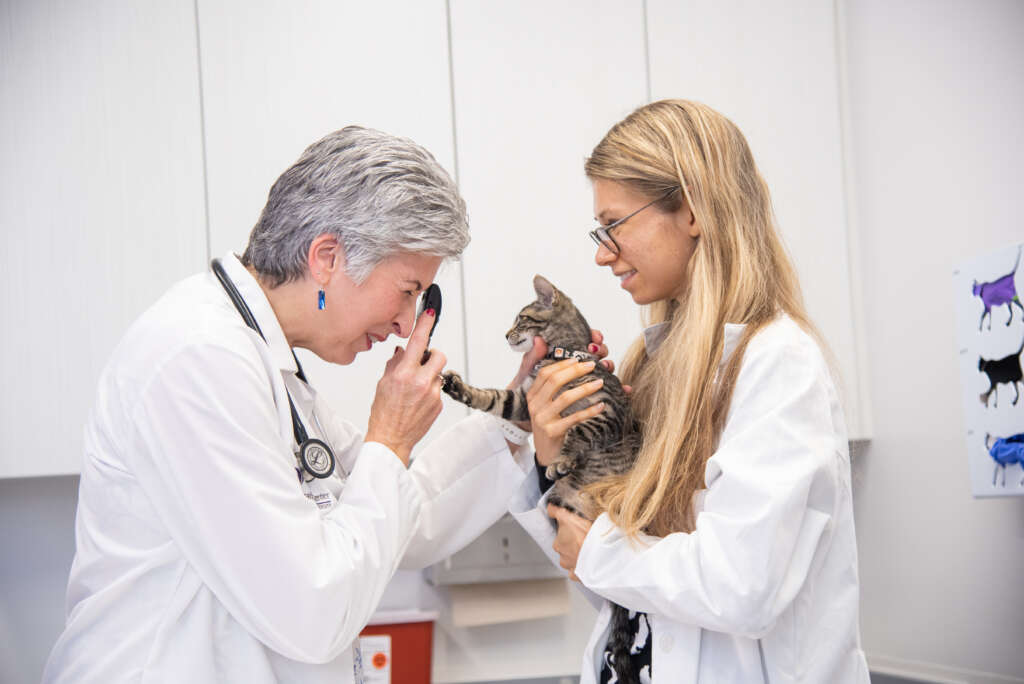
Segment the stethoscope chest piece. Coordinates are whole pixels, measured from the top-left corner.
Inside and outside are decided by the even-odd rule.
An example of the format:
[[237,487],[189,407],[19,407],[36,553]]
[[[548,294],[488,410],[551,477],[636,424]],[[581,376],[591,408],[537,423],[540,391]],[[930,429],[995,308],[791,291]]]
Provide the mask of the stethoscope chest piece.
[[298,456],[299,464],[303,470],[316,478],[322,479],[331,476],[335,467],[335,459],[332,451],[326,443],[318,439],[310,438],[302,442],[299,448]]

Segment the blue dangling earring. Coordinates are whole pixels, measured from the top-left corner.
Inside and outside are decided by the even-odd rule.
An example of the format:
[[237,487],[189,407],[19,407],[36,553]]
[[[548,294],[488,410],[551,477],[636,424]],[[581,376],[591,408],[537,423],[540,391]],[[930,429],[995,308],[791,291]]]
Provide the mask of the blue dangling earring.
[[322,284],[318,292],[318,310],[324,310],[326,307],[326,300],[325,293]]

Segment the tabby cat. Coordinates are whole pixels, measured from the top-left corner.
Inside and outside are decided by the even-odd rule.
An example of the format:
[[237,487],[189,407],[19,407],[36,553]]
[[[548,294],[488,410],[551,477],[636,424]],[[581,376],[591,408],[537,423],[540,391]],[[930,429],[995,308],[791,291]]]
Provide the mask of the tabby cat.
[[[599,402],[605,402],[604,412],[569,429],[557,458],[546,470],[547,479],[556,481],[549,501],[592,520],[600,513],[583,501],[580,494],[582,487],[607,475],[624,473],[632,466],[638,446],[639,435],[630,412],[627,398],[617,377],[598,363],[591,372],[565,385],[563,391],[600,378],[605,382],[597,392],[572,404],[562,412],[563,417]],[[451,371],[444,372],[444,391],[457,401],[508,420],[530,421],[525,395],[540,368],[564,358],[574,357],[581,361],[597,359],[585,351],[591,341],[591,328],[569,298],[538,274],[533,281],[537,299],[520,311],[513,326],[505,336],[513,350],[523,352],[532,348],[534,336],[541,336],[548,345],[548,354],[537,365],[521,386],[516,390],[478,389],[467,385],[458,374]]]
[[[548,501],[592,520],[600,513],[580,493],[584,486],[605,476],[624,473],[632,467],[639,447],[640,433],[630,410],[627,397],[617,377],[597,362],[592,372],[567,384],[561,391],[601,378],[605,382],[597,392],[572,404],[561,413],[565,416],[599,402],[605,402],[604,412],[569,428],[556,460],[546,469],[546,478],[554,481]],[[531,350],[535,336],[541,336],[548,345],[548,354],[537,365],[521,386],[515,390],[479,389],[469,386],[455,372],[445,371],[443,390],[457,401],[507,420],[529,421],[526,394],[540,368],[564,358],[575,358],[581,361],[597,359],[586,351],[591,341],[591,328],[569,297],[538,274],[532,282],[538,298],[519,312],[513,326],[505,336],[513,351],[524,352]],[[635,674],[628,669],[632,635],[629,631],[629,615],[625,608],[613,604],[608,650],[613,655],[618,682],[637,682]]]

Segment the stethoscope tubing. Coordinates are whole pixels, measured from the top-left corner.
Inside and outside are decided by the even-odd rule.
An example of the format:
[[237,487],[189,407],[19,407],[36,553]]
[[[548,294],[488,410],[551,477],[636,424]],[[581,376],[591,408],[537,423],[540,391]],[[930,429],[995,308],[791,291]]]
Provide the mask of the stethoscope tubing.
[[[335,461],[333,452],[324,441],[309,438],[301,419],[289,393],[286,388],[296,444],[299,445],[299,461],[303,470],[316,478],[327,478],[333,473]],[[267,341],[249,307],[223,267],[219,259],[215,258],[211,262],[211,269],[225,291],[246,325],[258,333],[262,339]],[[311,448],[315,451],[318,448],[325,451],[329,461],[329,468],[314,468],[307,462],[306,455]],[[293,350],[291,351],[297,367],[297,377],[304,382],[307,382],[302,366]]]

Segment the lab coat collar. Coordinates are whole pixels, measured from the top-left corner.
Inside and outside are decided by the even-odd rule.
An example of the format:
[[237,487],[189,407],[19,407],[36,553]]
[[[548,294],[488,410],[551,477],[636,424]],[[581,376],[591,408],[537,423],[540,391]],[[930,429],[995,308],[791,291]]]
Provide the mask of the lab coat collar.
[[649,326],[644,329],[643,333],[646,351],[649,356],[653,355],[661,345],[668,333],[670,328],[670,322],[666,321]]
[[259,284],[234,253],[230,252],[221,260],[227,273],[250,309],[265,338],[274,362],[280,370],[294,373],[298,370],[294,356],[270,303]]
[[737,345],[746,326],[745,324],[725,324],[724,329],[723,349],[721,358],[719,362],[720,367],[728,361]]
[[[667,336],[670,328],[670,322],[666,321],[647,327],[643,332],[646,351],[649,356],[654,354],[661,345]],[[735,348],[745,327],[745,324],[725,324],[724,331],[723,352],[719,363],[720,367],[727,362]]]

